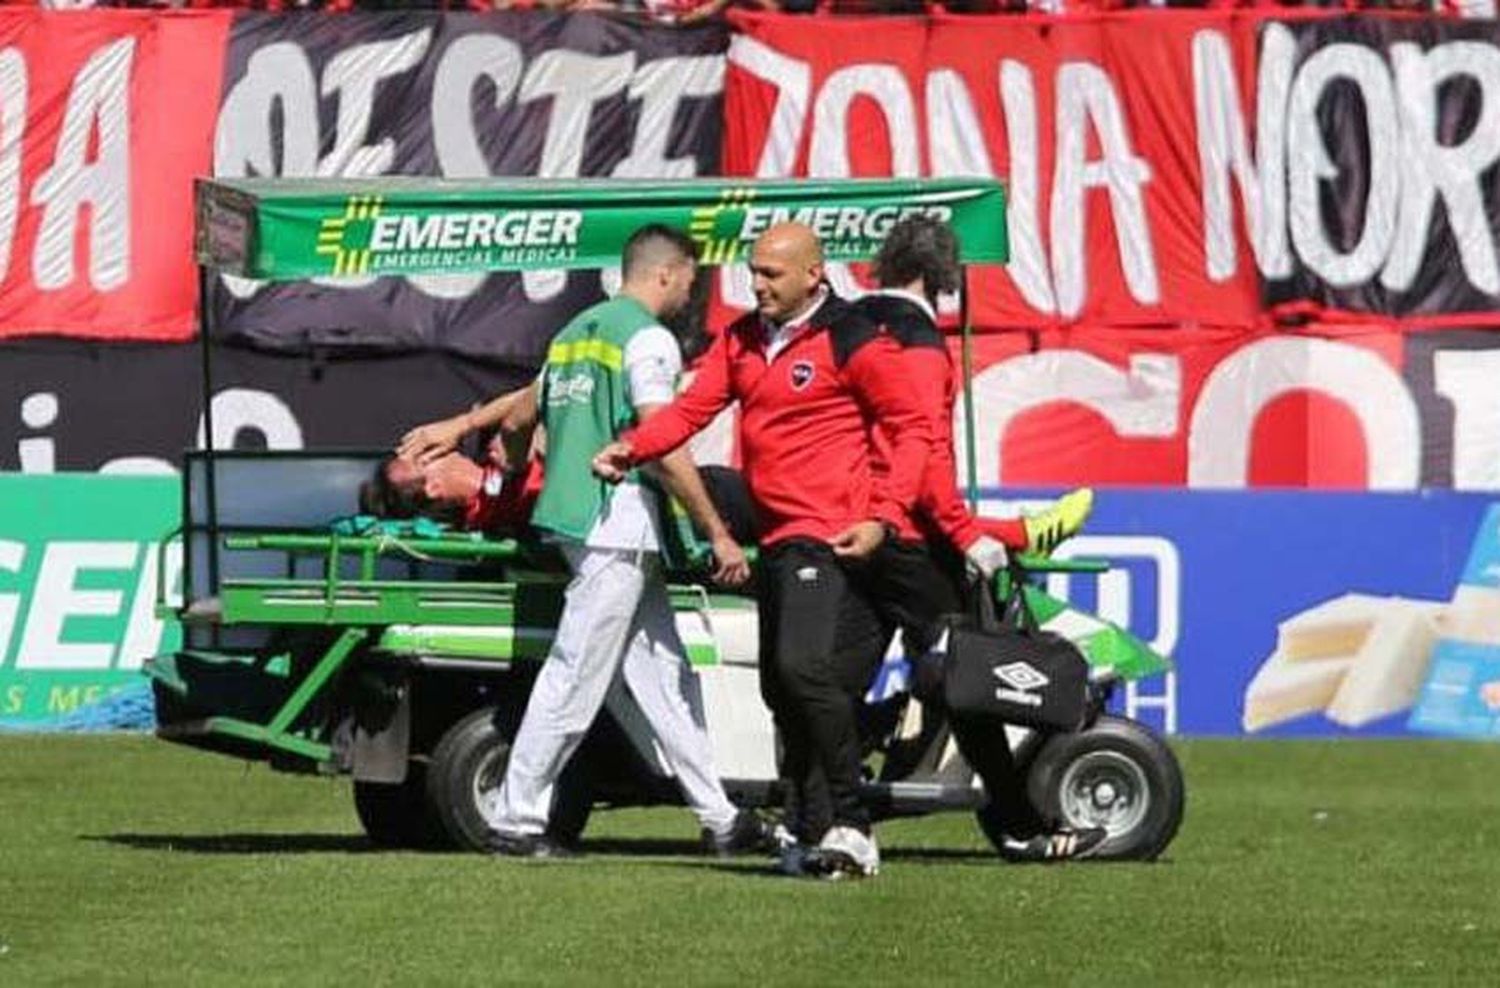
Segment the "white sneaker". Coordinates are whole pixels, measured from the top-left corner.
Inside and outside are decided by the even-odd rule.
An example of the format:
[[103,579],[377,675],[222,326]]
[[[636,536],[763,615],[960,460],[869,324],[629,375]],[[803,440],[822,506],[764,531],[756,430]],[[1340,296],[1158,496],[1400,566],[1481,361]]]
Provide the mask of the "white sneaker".
[[819,875],[833,880],[870,877],[879,873],[879,852],[874,838],[848,826],[836,826],[828,830],[817,847],[807,855],[803,867],[806,872]]

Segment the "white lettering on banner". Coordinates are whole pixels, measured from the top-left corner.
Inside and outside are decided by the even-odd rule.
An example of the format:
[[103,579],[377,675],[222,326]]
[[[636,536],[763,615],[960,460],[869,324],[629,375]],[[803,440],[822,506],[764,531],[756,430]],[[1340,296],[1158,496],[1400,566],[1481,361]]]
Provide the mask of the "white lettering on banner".
[[[696,161],[665,157],[672,119],[684,100],[722,91],[723,59],[715,56],[660,59],[637,67],[634,53],[597,56],[560,49],[542,53],[526,67],[519,45],[503,37],[475,34],[461,37],[443,51],[435,70],[431,108],[434,145],[442,174],[454,177],[483,177],[491,173],[470,113],[472,89],[481,77],[493,82],[495,103],[550,101],[538,175],[566,178],[579,176],[590,117],[596,105],[624,93],[642,104],[630,154],[618,174],[693,175]],[[394,39],[353,46],[330,59],[320,84],[305,52],[295,42],[269,44],[250,55],[245,73],[225,99],[216,130],[215,169],[219,175],[367,175],[387,173],[394,165],[395,144],[390,137],[368,142],[375,96],[381,83],[415,68],[429,51],[432,30],[423,28]],[[529,242],[545,235],[540,227],[519,230],[506,226],[506,238],[491,237],[490,219],[469,218],[461,229],[455,221],[422,228],[415,238],[434,247],[457,249],[481,240]],[[424,275],[411,275],[412,286],[435,298],[469,298],[485,280],[482,274]],[[556,296],[566,283],[565,271],[525,271],[522,281],[529,300],[541,302]],[[330,154],[320,157],[319,93],[339,98]],[[239,297],[248,297],[260,287],[254,282],[222,276]],[[315,280],[324,284],[356,288],[374,279],[368,276]],[[279,106],[283,130],[280,139],[268,129]],[[384,224],[376,232],[383,239],[399,234]],[[575,222],[561,212],[552,223]]]
[[[551,98],[552,105],[543,142],[538,175],[557,178],[572,178],[581,175],[582,158],[589,119],[596,104],[611,98],[627,88],[634,72],[635,56],[629,52],[607,56],[597,56],[555,48],[541,54],[530,65],[522,82],[518,98],[522,102]],[[534,302],[546,301],[558,295],[566,285],[567,274],[565,270],[551,269],[522,272],[522,285],[527,298]]]
[[[1148,306],[1160,302],[1160,286],[1151,234],[1144,207],[1144,187],[1153,174],[1147,161],[1134,153],[1115,83],[1102,68],[1087,62],[1067,62],[1057,70],[1055,121],[1057,141],[1050,208],[1051,240],[1050,266],[1039,230],[1039,154],[1035,90],[1030,71],[1021,63],[1002,59],[1000,81],[1010,156],[1007,211],[1012,260],[1008,268],[1028,305],[1072,318],[1082,312],[1088,294],[1084,229],[1088,188],[1102,188],[1108,192],[1119,257],[1129,293]],[[885,116],[892,152],[892,175],[920,175],[921,159],[916,113],[907,79],[894,65],[860,63],[842,67],[831,74],[812,100],[808,174],[815,177],[844,177],[851,173],[848,151],[848,108],[855,96],[869,96]],[[994,175],[977,114],[963,78],[948,68],[929,73],[925,93],[932,172],[937,175]],[[793,122],[793,113],[806,113],[810,84],[807,64],[738,37],[730,50],[730,61],[777,88],[778,97],[757,177],[786,177],[794,164],[803,129]],[[726,302],[744,308],[754,305],[743,272],[720,275]],[[830,279],[840,291],[856,295],[860,290],[842,265],[830,265]],[[1086,160],[1088,130],[1097,133],[1103,156],[1097,161]]]
[[[419,65],[430,43],[431,29],[426,28],[395,38],[357,44],[336,54],[324,68],[321,90],[324,97],[338,97],[333,146],[327,154],[319,159],[317,174],[321,176],[366,177],[388,173],[394,163],[395,141],[387,136],[373,145],[367,144],[376,88],[386,79],[406,73]],[[374,284],[374,275],[342,275],[311,279],[315,284],[335,287],[356,288]]]
[[[1037,311],[1052,314],[1057,310],[1048,258],[1037,217],[1040,206],[1039,155],[1035,89],[1030,69],[1016,60],[1001,60],[999,88],[1005,115],[1010,173],[1007,177],[1006,219],[1010,258],[1005,268],[1025,301]],[[984,131],[970,93],[961,75],[950,69],[937,69],[928,74],[926,96],[932,175],[940,177],[993,177],[996,173],[984,140]]]
[[[52,437],[27,437],[18,441],[17,452],[21,473],[52,473],[55,469],[55,444]],[[26,395],[21,404],[21,420],[26,427],[38,431],[49,428],[55,424],[59,416],[60,406],[56,393],[43,391]]]
[[324,98],[337,98],[337,115],[333,145],[328,154],[320,160],[318,174],[324,176],[363,177],[388,173],[394,163],[395,141],[388,136],[373,144],[367,144],[376,88],[385,80],[412,70],[420,63],[430,44],[432,31],[425,28],[396,38],[362,43],[341,51],[328,62],[323,74],[321,91]]
[[[51,167],[38,177],[30,201],[43,210],[33,262],[33,277],[38,288],[51,291],[66,288],[74,281],[77,231],[85,206],[89,217],[89,282],[96,291],[120,288],[129,277],[130,249],[130,158],[128,90],[136,40],[126,36],[96,50],[79,72],[70,91]],[[91,143],[98,149],[92,161],[87,158]]]
[[[1420,477],[1421,433],[1418,406],[1401,376],[1370,349],[1321,339],[1284,337],[1256,341],[1230,353],[1208,374],[1191,411],[1184,410],[1180,360],[1169,354],[1133,354],[1127,371],[1077,350],[1053,350],[1005,358],[975,375],[977,478],[982,487],[1005,483],[1004,446],[1008,430],[1025,412],[1058,402],[1076,403],[1102,416],[1122,438],[1187,439],[1187,484],[1241,489],[1250,485],[1250,447],[1259,415],[1278,398],[1300,392],[1322,395],[1347,407],[1361,424],[1369,464],[1365,484],[1372,489],[1415,489]],[[1434,358],[1435,391],[1453,403],[1453,488],[1467,490],[1500,490],[1500,392],[1493,384],[1500,376],[1499,350],[1439,351]],[[962,404],[954,409],[955,449],[964,450],[968,439]],[[1181,484],[1183,477],[1161,475],[1156,482]],[[958,481],[966,483],[965,468],[960,463]]]
[[[1095,187],[1108,189],[1119,256],[1131,296],[1145,305],[1160,302],[1159,282],[1144,206],[1143,187],[1151,178],[1150,164],[1133,153],[1113,80],[1100,67],[1084,61],[1062,64],[1057,73],[1055,173],[1052,189],[1051,230],[1053,268],[1059,314],[1071,318],[1081,313],[1086,299],[1087,253],[1084,238],[1085,209],[1084,190]],[[1087,129],[1091,124],[1098,136],[1103,157],[1097,161],[1086,161]]]
[[390,251],[452,250],[497,247],[550,247],[576,244],[583,216],[579,210],[532,209],[497,213],[448,213],[438,216],[384,215],[373,220],[370,247],[377,252]]
[[906,78],[895,65],[858,65],[846,66],[830,74],[820,89],[813,107],[813,122],[808,165],[809,175],[816,177],[849,177],[852,173],[848,152],[849,127],[848,120],[850,108],[855,99],[862,96],[871,99],[884,116],[891,153],[891,175],[914,176],[921,172],[916,113]]
[[[216,449],[234,449],[241,431],[252,430],[261,433],[266,450],[301,449],[304,445],[301,427],[292,411],[280,397],[267,391],[231,387],[217,393],[213,397],[213,442]],[[198,448],[204,448],[206,436],[205,423],[200,419],[196,440]]]
[[[878,107],[883,118],[891,152],[891,176],[914,177],[921,174],[920,153],[916,112],[906,78],[897,66],[859,64],[842,68],[829,75],[820,89],[814,103],[808,162],[809,177],[845,178],[852,175],[848,144],[849,136],[848,117],[851,104],[858,97],[865,97]],[[835,291],[847,297],[856,297],[863,291],[845,263],[830,263],[825,266],[825,272]],[[811,217],[814,230],[821,239],[837,236],[837,216],[816,215]]]
[[[1399,155],[1401,192],[1399,225],[1380,282],[1389,289],[1406,290],[1412,286],[1429,244],[1428,230],[1437,195],[1441,196],[1466,277],[1479,291],[1500,295],[1500,274],[1481,181],[1482,174],[1500,159],[1500,50],[1490,43],[1455,40],[1424,53],[1413,43],[1398,43],[1390,49],[1402,117]],[[1438,142],[1438,100],[1441,87],[1462,76],[1476,81],[1480,90],[1479,117],[1466,139],[1456,145]]]
[[1007,269],[1026,302],[1046,314],[1056,313],[1057,305],[1048,256],[1042,238],[1038,215],[1040,207],[1040,152],[1035,90],[1032,74],[1021,62],[1006,59],[1001,62],[999,86],[1006,119],[1008,148],[1011,171],[1007,215],[1007,227],[1012,257]]
[[[154,547],[148,546],[135,590],[126,630],[117,655],[115,667],[121,670],[139,669],[145,659],[157,653],[166,625],[155,614],[156,592],[161,564]],[[173,541],[166,547],[164,583],[167,588],[166,600],[180,604],[183,550],[181,541]]]
[[499,109],[512,99],[524,69],[524,57],[519,45],[505,37],[489,34],[471,34],[455,39],[442,54],[434,74],[430,110],[435,152],[443,176],[458,178],[485,178],[491,173],[472,118],[472,96],[476,83],[481,79],[489,80],[493,94],[493,108]]
[[[1055,350],[1009,358],[992,365],[974,376],[972,387],[974,406],[981,412],[976,417],[977,480],[981,487],[998,486],[1002,481],[1000,450],[1009,425],[1027,410],[1058,401],[1076,402],[1102,415],[1123,438],[1171,438],[1179,433],[1178,412],[1181,401],[1181,368],[1177,357],[1161,354],[1138,354],[1131,357],[1129,369],[1124,371],[1092,355],[1073,350]],[[963,402],[957,402],[952,415],[956,450],[966,448],[967,434]]]
[[[1332,44],[1314,53],[1301,66],[1293,83],[1288,106],[1288,160],[1289,213],[1292,241],[1304,263],[1330,285],[1345,287],[1363,284],[1373,278],[1390,250],[1396,227],[1400,175],[1394,158],[1399,144],[1394,87],[1383,59],[1370,48],[1352,44]],[[1346,251],[1329,240],[1322,212],[1323,181],[1337,177],[1340,169],[1331,156],[1318,117],[1318,107],[1326,92],[1340,79],[1353,82],[1361,92],[1369,152],[1366,198],[1360,235],[1354,246]]]
[[47,544],[34,585],[33,596],[15,665],[16,669],[109,669],[112,663],[116,646],[107,642],[66,642],[64,632],[66,623],[73,617],[113,617],[120,613],[124,596],[120,590],[84,590],[77,587],[79,575],[82,571],[133,570],[140,547],[138,543],[109,541],[54,541]]
[[[218,176],[316,176],[320,151],[317,87],[312,65],[300,46],[291,42],[278,42],[259,48],[248,58],[244,75],[231,89],[221,106],[215,131],[214,170]],[[221,273],[221,283],[239,299],[253,296],[262,283]],[[271,131],[273,118],[281,121],[279,134]]]
[[697,159],[691,156],[669,157],[667,144],[677,112],[684,100],[708,98],[722,92],[725,72],[725,59],[720,55],[662,57],[638,67],[628,91],[629,99],[640,101],[640,114],[633,132],[630,153],[613,168],[614,177],[672,179],[691,178],[697,175]]
[[[441,55],[435,72],[431,97],[430,114],[435,150],[441,175],[454,178],[486,178],[491,173],[473,121],[471,99],[476,83],[483,77],[492,87],[494,109],[499,109],[512,99],[524,69],[524,57],[517,43],[497,35],[475,33],[456,38]],[[409,278],[413,286],[429,296],[442,299],[460,299],[469,297],[485,282],[486,274],[470,273],[414,275]]]
[[153,476],[175,476],[178,472],[176,467],[169,461],[160,457],[142,456],[124,456],[112,459],[99,466],[98,473],[106,475]]
[[20,206],[22,140],[26,125],[28,88],[26,64],[21,52],[13,48],[2,48],[0,52],[0,281],[4,280],[8,271]]
[[1500,350],[1444,350],[1434,354],[1433,370],[1435,391],[1452,402],[1454,409],[1452,441],[1452,487],[1464,490],[1500,490],[1500,385]]
[[1286,224],[1285,161],[1285,109],[1289,96],[1296,42],[1286,26],[1270,22],[1263,30],[1257,89],[1256,159],[1250,157],[1229,41],[1220,31],[1202,30],[1193,39],[1194,96],[1204,217],[1204,242],[1207,278],[1218,283],[1231,279],[1238,269],[1238,251],[1229,186],[1231,174],[1240,190],[1249,237],[1259,270],[1269,278],[1286,278],[1293,271]]
[[[1398,42],[1389,48],[1390,68],[1375,49],[1353,44],[1329,44],[1296,67],[1296,39],[1286,26],[1269,22],[1262,31],[1258,73],[1255,159],[1250,156],[1229,42],[1220,31],[1203,30],[1193,40],[1195,104],[1203,195],[1206,274],[1217,283],[1234,277],[1238,264],[1229,186],[1231,175],[1239,189],[1250,240],[1260,274],[1277,280],[1293,273],[1287,234],[1307,268],[1333,287],[1367,284],[1379,272],[1381,285],[1396,292],[1412,289],[1429,246],[1432,215],[1440,195],[1466,278],[1478,291],[1500,295],[1500,267],[1480,179],[1500,158],[1500,53],[1492,43],[1456,40],[1423,51],[1414,43]],[[1349,249],[1329,241],[1320,201],[1327,182],[1340,175],[1317,115],[1320,103],[1341,79],[1357,86],[1363,105],[1369,155],[1362,230]],[[1440,142],[1438,100],[1443,87],[1458,77],[1471,79],[1479,88],[1479,118],[1460,143]]]
[[1188,485],[1193,486],[1243,487],[1248,485],[1252,435],[1260,413],[1277,398],[1302,390],[1331,396],[1353,412],[1363,428],[1368,465],[1368,486],[1372,489],[1411,489],[1418,485],[1420,470],[1420,424],[1416,405],[1400,375],[1371,351],[1342,343],[1312,338],[1278,338],[1261,340],[1243,347],[1218,364],[1205,380],[1191,418],[1188,439]]
[[[10,653],[10,648],[20,610],[21,597],[17,593],[0,593],[0,664]],[[19,576],[24,561],[26,549],[25,543],[0,539],[0,571]]]
[[[15,669],[138,669],[144,659],[158,652],[166,629],[155,613],[159,564],[154,545],[119,541],[55,541],[42,544],[40,569],[27,592],[0,592],[0,665],[4,665],[25,614],[21,643],[16,654]],[[84,572],[110,572],[134,575],[131,607],[124,629],[90,633],[88,628],[68,628],[71,619],[120,618],[124,604],[123,590],[82,590],[78,586]],[[180,542],[172,542],[166,550],[166,601],[180,604],[183,553]],[[20,576],[27,548],[24,543],[0,539],[0,572]],[[140,573],[133,572],[140,558]],[[120,637],[118,650],[112,639]]]
[[[275,450],[304,448],[303,429],[288,404],[273,392],[244,388],[228,388],[216,393],[213,402],[215,448],[222,449],[253,447]],[[17,441],[17,454],[21,473],[50,474],[56,471],[55,441],[50,437],[29,437]],[[172,462],[155,456],[125,455],[107,461],[98,468],[99,474],[170,475],[178,471]],[[54,425],[60,416],[61,404],[54,392],[35,392],[21,402],[21,420],[27,428],[41,429]],[[204,420],[200,415],[196,432],[196,443],[201,449],[205,438]]]
[[[792,175],[811,99],[811,67],[805,62],[786,55],[746,35],[735,34],[728,49],[727,60],[775,89],[776,95],[768,132],[755,173],[760,178],[786,178]],[[755,302],[747,267],[741,265],[727,265],[720,268],[720,292],[726,304],[743,309],[754,308]]]

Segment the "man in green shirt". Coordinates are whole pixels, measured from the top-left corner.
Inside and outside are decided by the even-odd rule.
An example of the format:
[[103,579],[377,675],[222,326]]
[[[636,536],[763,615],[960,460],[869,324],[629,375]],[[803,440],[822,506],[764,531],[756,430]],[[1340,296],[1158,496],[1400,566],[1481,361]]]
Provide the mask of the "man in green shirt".
[[[711,847],[722,853],[751,849],[765,842],[765,825],[751,813],[737,811],[727,798],[715,770],[695,678],[685,674],[687,661],[663,578],[660,493],[637,474],[614,487],[591,475],[593,452],[673,400],[682,361],[676,338],[659,324],[688,304],[696,266],[696,245],[678,230],[651,224],[634,233],[623,250],[623,284],[617,296],[581,312],[551,341],[545,366],[534,387],[537,416],[546,431],[546,477],[531,522],[559,545],[572,573],[556,637],[531,694],[491,819],[496,854],[549,857],[563,851],[545,836],[554,784],[607,699],[613,710],[629,696],[644,714]],[[749,579],[747,559],[713,506],[689,454],[661,460],[652,478],[684,508],[710,541],[717,580],[735,586]]]

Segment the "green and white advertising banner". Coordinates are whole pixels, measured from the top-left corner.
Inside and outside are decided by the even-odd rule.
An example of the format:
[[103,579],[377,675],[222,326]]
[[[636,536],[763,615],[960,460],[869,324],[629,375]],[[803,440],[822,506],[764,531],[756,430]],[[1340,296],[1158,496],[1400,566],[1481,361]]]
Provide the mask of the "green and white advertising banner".
[[164,555],[157,552],[159,538],[177,526],[181,508],[180,482],[176,477],[81,474],[25,475],[0,475],[0,692],[0,728],[38,730],[149,725],[150,698],[139,670],[144,658],[177,648],[180,633],[174,623],[159,621],[155,614],[158,581],[164,577],[175,595],[181,572],[180,543],[174,543]]
[[239,275],[275,281],[334,275],[394,275],[609,267],[618,263],[623,241],[643,224],[659,223],[687,231],[700,245],[703,264],[720,265],[744,261],[755,238],[774,223],[790,220],[806,223],[821,237],[829,261],[869,259],[898,219],[916,213],[932,215],[953,224],[968,262],[1003,263],[1007,258],[1003,186],[995,180],[968,179],[779,181],[699,180],[677,182],[460,180],[382,178],[377,180],[200,179],[196,189],[197,262]]

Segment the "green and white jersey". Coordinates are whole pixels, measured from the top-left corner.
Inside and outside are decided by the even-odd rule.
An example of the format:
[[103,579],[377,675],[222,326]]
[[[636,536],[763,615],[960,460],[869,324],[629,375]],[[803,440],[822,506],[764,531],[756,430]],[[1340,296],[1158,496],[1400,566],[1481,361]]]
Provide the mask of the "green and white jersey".
[[677,340],[636,299],[620,296],[579,313],[552,341],[542,376],[541,417],[547,431],[546,479],[533,517],[534,524],[558,536],[583,542],[592,548],[659,551],[658,494],[641,483],[634,472],[615,488],[593,476],[590,462],[599,449],[635,424],[638,406],[671,402],[682,366]]

